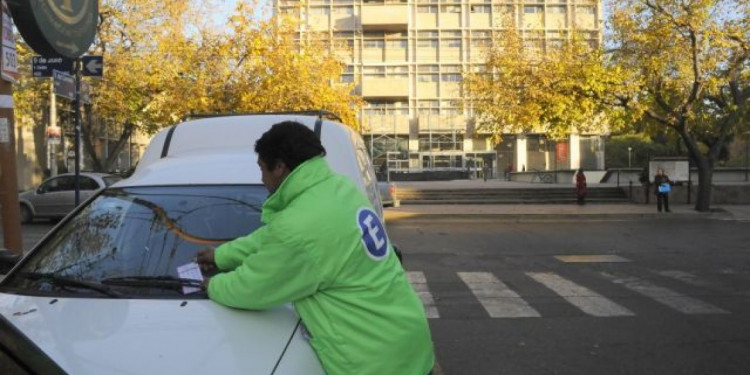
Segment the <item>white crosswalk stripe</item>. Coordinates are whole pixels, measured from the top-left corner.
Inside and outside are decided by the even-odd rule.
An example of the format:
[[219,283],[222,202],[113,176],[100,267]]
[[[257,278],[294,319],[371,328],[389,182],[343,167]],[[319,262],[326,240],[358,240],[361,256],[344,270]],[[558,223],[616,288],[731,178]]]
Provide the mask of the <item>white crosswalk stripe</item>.
[[604,272],[600,273],[607,279],[626,288],[652,299],[660,303],[685,314],[727,314],[727,311],[713,305],[679,293],[670,289],[656,285],[648,281],[634,277],[626,276],[618,276]]
[[410,271],[406,273],[411,284],[419,296],[424,306],[427,317],[431,319],[438,319],[440,316],[433,297],[429,289],[424,273],[417,271]]
[[458,275],[469,288],[485,309],[491,318],[517,318],[538,317],[542,316],[537,311],[530,306],[516,293],[509,288],[491,273],[485,272],[459,272]]
[[630,316],[634,315],[631,311],[587,288],[565,279],[554,273],[540,273],[528,272],[528,276],[550,289],[570,303],[589,315],[600,317]]
[[694,275],[688,272],[677,270],[662,270],[660,271],[654,271],[656,274],[667,277],[686,283],[690,285],[702,287],[712,287],[712,285],[699,279]]

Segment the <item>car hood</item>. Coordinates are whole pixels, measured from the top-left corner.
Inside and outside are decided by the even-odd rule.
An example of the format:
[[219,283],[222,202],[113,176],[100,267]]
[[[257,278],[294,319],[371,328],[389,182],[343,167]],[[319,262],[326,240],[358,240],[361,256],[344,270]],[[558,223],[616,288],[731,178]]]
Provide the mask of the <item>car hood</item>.
[[19,198],[24,199],[24,198],[28,198],[34,195],[35,190],[33,189],[29,190],[27,190],[19,193]]
[[226,308],[208,300],[144,300],[65,298],[24,296],[0,293],[0,313],[33,342],[63,369],[71,375],[90,374],[271,374],[295,329],[299,319],[290,305],[267,311],[245,311]]

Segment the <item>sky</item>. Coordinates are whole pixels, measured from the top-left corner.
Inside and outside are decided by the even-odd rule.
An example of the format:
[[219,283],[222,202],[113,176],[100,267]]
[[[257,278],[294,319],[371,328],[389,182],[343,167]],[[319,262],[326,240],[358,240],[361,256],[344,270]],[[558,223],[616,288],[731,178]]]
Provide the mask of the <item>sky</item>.
[[[237,2],[237,0],[215,0],[219,5],[215,8],[215,12],[213,15],[214,21],[218,24],[224,23],[229,15],[233,12]],[[272,0],[258,0],[260,5],[259,10],[256,14],[256,18],[258,17],[262,17],[261,10],[267,7],[272,5]]]

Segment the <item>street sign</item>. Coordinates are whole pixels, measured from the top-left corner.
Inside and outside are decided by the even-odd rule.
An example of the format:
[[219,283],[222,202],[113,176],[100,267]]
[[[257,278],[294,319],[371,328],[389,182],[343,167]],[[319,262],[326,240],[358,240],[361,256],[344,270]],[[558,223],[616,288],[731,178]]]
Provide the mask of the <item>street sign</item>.
[[53,70],[55,70],[72,75],[74,67],[74,60],[62,57],[52,57],[32,56],[32,71],[34,77],[53,77]]
[[54,91],[56,95],[72,100],[75,100],[75,78],[67,73],[56,71],[53,71],[54,85]]
[[3,80],[14,83],[20,78],[17,65],[17,56],[15,44],[15,39],[13,35],[13,24],[10,14],[3,1],[2,6],[2,36],[1,57],[2,63],[0,71],[0,76]]
[[24,1],[15,0],[7,2],[15,22],[17,28],[30,47],[39,54],[49,56],[62,56],[70,58],[75,58],[86,52],[95,38],[99,13],[98,0],[68,0]]
[[102,77],[103,73],[104,64],[103,63],[103,56],[85,55],[82,58],[82,75],[87,76]]

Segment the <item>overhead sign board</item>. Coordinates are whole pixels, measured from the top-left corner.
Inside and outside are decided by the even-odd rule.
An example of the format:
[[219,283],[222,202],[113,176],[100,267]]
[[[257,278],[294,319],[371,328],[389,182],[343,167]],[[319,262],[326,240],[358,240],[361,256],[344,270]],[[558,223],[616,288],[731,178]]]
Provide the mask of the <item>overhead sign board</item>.
[[15,39],[13,33],[13,23],[9,12],[4,1],[2,4],[2,44],[0,48],[1,60],[0,76],[3,80],[14,83],[21,77],[18,70],[17,54],[15,44]]
[[61,57],[52,57],[32,56],[32,71],[34,77],[53,77],[53,70],[55,70],[73,75],[74,63],[72,59]]
[[87,51],[94,40],[98,18],[98,0],[41,0],[27,1],[14,0],[7,2],[18,29],[24,39],[34,51],[44,56],[62,56],[72,58],[78,57]]
[[56,95],[72,100],[75,100],[75,78],[71,75],[64,72],[53,71],[54,85],[54,91]]
[[82,75],[87,76],[102,77],[103,73],[104,66],[103,61],[103,56],[86,55],[82,57]]

